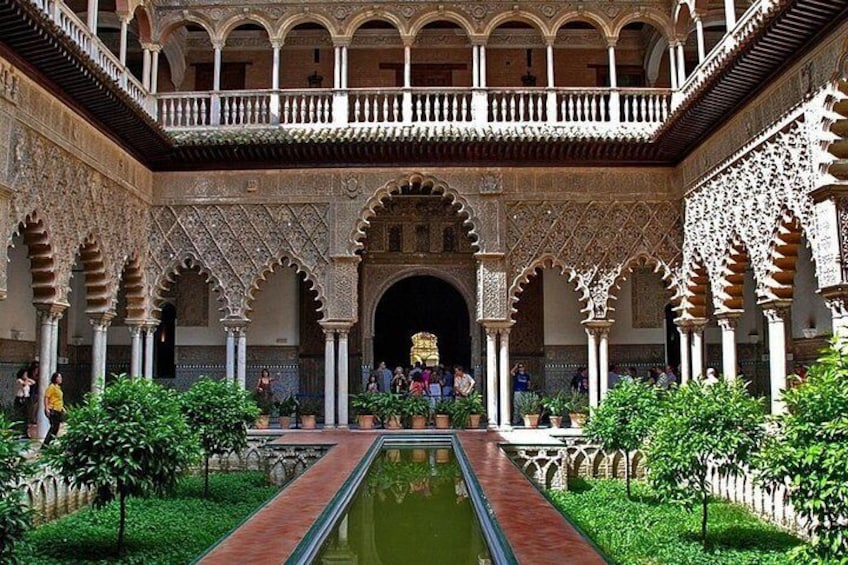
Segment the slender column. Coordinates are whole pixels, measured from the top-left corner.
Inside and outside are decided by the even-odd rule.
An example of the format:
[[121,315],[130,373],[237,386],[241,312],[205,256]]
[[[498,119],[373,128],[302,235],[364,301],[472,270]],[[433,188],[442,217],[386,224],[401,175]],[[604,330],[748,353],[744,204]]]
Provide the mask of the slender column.
[[405,43],[404,48],[404,56],[403,79],[403,84],[404,88],[411,88],[411,45]]
[[131,378],[137,378],[142,376],[142,341],[141,336],[142,330],[139,325],[131,325],[128,327],[131,337],[131,352],[130,375]]
[[681,384],[685,384],[691,379],[690,359],[691,347],[690,342],[691,328],[687,325],[678,324],[678,331],[680,335],[680,364]]
[[678,89],[678,75],[676,59],[676,43],[669,43],[669,62],[671,85],[671,89]]
[[608,56],[609,78],[609,83],[610,88],[617,88],[617,73],[616,66],[615,43],[611,41],[608,45]]
[[343,89],[347,89],[349,80],[348,73],[348,47],[344,44],[341,48],[341,84]]
[[150,46],[147,44],[143,44],[143,57],[142,80],[143,87],[148,90],[150,89],[150,75],[151,57]]
[[232,328],[226,328],[226,361],[225,370],[226,380],[229,382],[235,382],[235,358],[236,354],[235,345],[235,330]]
[[686,77],[685,62],[683,41],[677,43],[677,58],[678,80],[678,84],[682,87],[685,81]]
[[733,29],[736,23],[735,4],[734,0],[724,0],[725,21],[728,34]]
[[411,123],[413,114],[413,110],[412,93],[410,89],[411,85],[411,43],[412,39],[404,39],[404,56],[403,85],[404,89],[402,93],[401,108],[401,120],[407,123]]
[[705,47],[704,30],[703,23],[699,15],[695,15],[694,19],[696,26],[696,32],[698,51],[698,58],[700,64],[705,58]]
[[480,69],[479,45],[472,45],[472,88],[476,88],[479,87]]
[[722,314],[717,316],[718,322],[722,332],[722,369],[723,377],[727,380],[735,380],[737,376],[737,362],[736,339],[735,331],[737,326],[739,315],[735,314]]
[[497,427],[497,349],[497,328],[485,327],[486,337],[486,407],[488,418],[488,428],[493,429]]
[[599,383],[598,366],[598,351],[596,333],[596,328],[586,327],[588,354],[589,390],[589,401],[590,407],[595,408],[599,405],[599,394],[598,387]]
[[479,45],[480,52],[479,57],[480,72],[479,87],[485,88],[487,84],[486,54],[486,45]]
[[507,429],[511,428],[512,409],[509,370],[509,328],[501,328],[500,333],[499,355],[500,367],[499,365],[500,419],[500,428]]
[[40,324],[41,344],[39,356],[39,366],[40,364],[38,391],[37,434],[39,438],[44,438],[50,425],[44,412],[44,393],[50,383],[50,379],[55,369],[58,344],[54,328],[58,328],[58,321],[61,317],[65,307],[60,305],[52,304],[38,304],[38,308]]
[[324,426],[326,430],[335,426],[335,409],[334,411],[335,400],[335,330],[331,329],[324,329],[325,337],[325,354],[324,405],[325,409]]
[[703,378],[705,372],[704,367],[704,353],[703,334],[706,321],[703,319],[693,323],[691,330],[692,334],[692,378]]
[[546,104],[546,113],[548,122],[555,122],[558,118],[556,92],[555,87],[554,64],[554,54],[553,43],[556,38],[551,38],[546,45],[546,61],[547,81]]
[[153,378],[154,342],[154,336],[156,327],[155,322],[150,322],[145,328],[145,341],[144,364],[144,378],[151,381]]
[[771,303],[763,304],[763,311],[768,323],[769,353],[770,381],[771,413],[776,414],[782,413],[786,407],[780,398],[782,390],[786,388],[786,377],[787,373],[786,358],[786,340],[785,321],[788,316],[790,303],[786,301],[776,301]]
[[222,54],[223,42],[217,41],[213,43],[214,55],[213,78],[213,90],[217,92],[220,90],[220,85],[222,61]]
[[97,32],[98,18],[98,13],[99,9],[98,0],[88,0],[87,5],[87,25],[92,34],[96,36]]
[[132,16],[129,14],[120,14],[120,32],[119,55],[119,59],[122,67],[126,67],[127,42],[128,32],[128,25]]
[[91,392],[95,394],[101,393],[105,387],[106,367],[106,355],[108,328],[114,315],[113,311],[105,313],[100,313],[88,319],[93,329],[92,357],[91,366]]
[[549,41],[546,46],[546,60],[547,82],[547,88],[555,88],[554,61],[554,56],[553,41]]
[[246,389],[246,346],[246,327],[241,327],[237,329],[237,354],[236,377],[236,381],[241,389]]
[[152,94],[156,94],[158,90],[158,71],[159,55],[161,50],[161,46],[155,45],[151,51],[151,59],[152,57],[151,68],[150,91]]
[[272,79],[271,84],[273,90],[278,90],[280,81],[280,53],[282,42],[278,40],[271,40],[272,52]]
[[64,310],[53,317],[50,322],[51,340],[51,347],[50,364],[48,368],[51,375],[58,370],[59,331],[59,321],[61,318]]
[[338,427],[343,428],[347,428],[349,423],[348,418],[348,386],[349,382],[348,365],[348,330],[338,330]]
[[341,79],[341,46],[337,45],[334,48],[334,76],[333,89],[340,89],[342,84]]
[[609,346],[608,342],[609,328],[599,328],[598,341],[598,362],[599,366],[600,392],[599,402],[603,402],[609,388]]

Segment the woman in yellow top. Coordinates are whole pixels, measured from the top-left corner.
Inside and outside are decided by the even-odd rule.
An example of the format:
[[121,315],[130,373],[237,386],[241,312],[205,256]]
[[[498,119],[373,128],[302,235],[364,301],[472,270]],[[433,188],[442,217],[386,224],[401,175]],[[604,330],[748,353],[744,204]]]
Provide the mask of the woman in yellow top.
[[47,387],[44,398],[45,413],[49,420],[50,424],[50,428],[43,442],[43,446],[47,446],[58,434],[60,426],[64,419],[64,411],[63,392],[61,388],[62,381],[62,377],[61,373],[57,372],[51,376],[51,384]]

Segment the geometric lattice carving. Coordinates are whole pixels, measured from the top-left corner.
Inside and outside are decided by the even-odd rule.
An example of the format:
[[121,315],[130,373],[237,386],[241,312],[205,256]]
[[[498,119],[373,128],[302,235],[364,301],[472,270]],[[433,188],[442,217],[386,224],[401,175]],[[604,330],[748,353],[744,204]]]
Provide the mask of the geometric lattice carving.
[[665,317],[665,307],[671,298],[671,294],[659,276],[653,272],[653,269],[644,267],[635,267],[632,272],[631,278],[632,284],[632,294],[631,298],[632,310],[632,328],[662,328]]
[[151,208],[150,258],[147,277],[154,292],[167,286],[166,281],[188,260],[210,278],[224,305],[222,309],[231,317],[245,317],[259,282],[280,262],[291,262],[314,285],[320,302],[324,303],[324,277],[328,261],[329,234],[326,204],[235,204],[223,205],[159,206]]

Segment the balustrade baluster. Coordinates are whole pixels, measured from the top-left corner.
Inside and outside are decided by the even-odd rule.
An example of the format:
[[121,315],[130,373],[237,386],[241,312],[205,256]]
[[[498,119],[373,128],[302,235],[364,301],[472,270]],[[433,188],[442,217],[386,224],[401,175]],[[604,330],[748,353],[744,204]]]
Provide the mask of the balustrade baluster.
[[424,94],[424,113],[426,121],[435,121],[431,119],[431,111],[430,111],[432,100],[431,102],[430,95]]
[[298,123],[303,124],[308,123],[307,121],[308,113],[308,109],[307,105],[309,101],[309,97],[306,95],[301,95],[299,104],[300,106],[300,114]]

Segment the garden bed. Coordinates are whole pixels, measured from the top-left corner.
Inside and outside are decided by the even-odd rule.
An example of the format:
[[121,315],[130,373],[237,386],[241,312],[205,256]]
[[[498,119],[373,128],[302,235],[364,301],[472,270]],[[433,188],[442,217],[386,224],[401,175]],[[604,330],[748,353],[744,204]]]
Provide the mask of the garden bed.
[[115,554],[119,506],[114,501],[99,509],[89,508],[36,528],[26,538],[27,545],[19,553],[22,562],[31,565],[47,565],[110,562],[160,564],[188,563],[192,561],[243,521],[267,500],[279,491],[279,486],[269,485],[267,474],[259,472],[239,472],[227,474],[217,473],[210,476],[210,491],[208,499],[203,498],[203,476],[190,476],[178,484],[173,493],[161,498],[130,498],[127,502],[126,552],[120,561]]
[[624,483],[618,480],[592,479],[569,479],[569,491],[547,491],[555,506],[604,552],[611,562],[623,565],[678,565],[684,563],[688,565],[772,565],[791,563],[791,551],[804,542],[762,521],[742,507],[721,501],[711,501],[709,511],[709,528],[707,548],[703,549],[699,540],[701,516],[699,512],[687,512],[683,506],[659,502],[648,485],[642,482],[634,482],[633,500],[627,500]]

